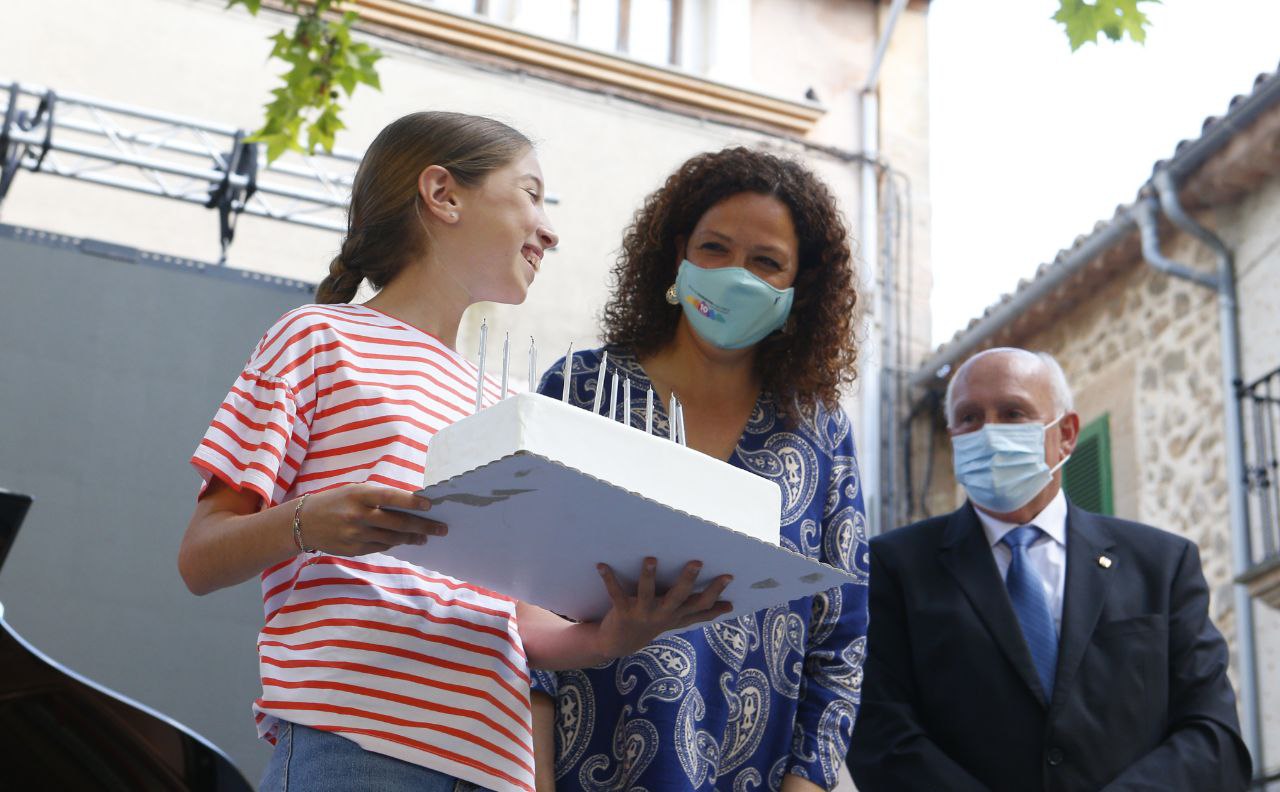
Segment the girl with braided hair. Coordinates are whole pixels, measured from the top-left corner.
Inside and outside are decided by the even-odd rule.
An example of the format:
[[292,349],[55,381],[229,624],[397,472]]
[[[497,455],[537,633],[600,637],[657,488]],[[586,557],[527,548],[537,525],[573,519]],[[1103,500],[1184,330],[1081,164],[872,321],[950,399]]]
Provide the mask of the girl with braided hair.
[[[422,481],[424,452],[435,430],[471,413],[477,370],[454,349],[463,311],[477,301],[521,303],[556,236],[544,211],[542,173],[529,139],[503,123],[474,116],[429,111],[405,116],[383,130],[366,153],[354,180],[347,235],[313,303],[288,313],[264,334],[191,459],[204,482],[179,552],[179,569],[190,590],[201,595],[260,575],[266,619],[258,640],[262,693],[253,705],[260,735],[275,744],[262,789],[450,792],[478,787],[506,792],[532,792],[535,783],[528,668],[575,668],[626,655],[661,633],[725,613],[723,578],[695,595],[696,562],[664,596],[652,595],[653,564],[641,571],[637,595],[625,593],[607,566],[599,570],[614,607],[599,623],[572,624],[546,611],[384,554],[394,545],[425,543],[448,533],[446,525],[387,509],[431,507],[413,494]],[[379,291],[363,305],[350,303],[364,279]],[[502,395],[490,381],[488,399]]]

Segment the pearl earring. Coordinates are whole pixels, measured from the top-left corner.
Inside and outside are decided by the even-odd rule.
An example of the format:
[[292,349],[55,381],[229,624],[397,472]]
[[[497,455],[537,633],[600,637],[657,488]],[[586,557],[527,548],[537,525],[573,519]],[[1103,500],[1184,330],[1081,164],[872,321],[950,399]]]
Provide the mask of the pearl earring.
[[679,300],[676,285],[674,282],[668,289],[665,294],[665,299],[669,304],[674,306],[679,304]]

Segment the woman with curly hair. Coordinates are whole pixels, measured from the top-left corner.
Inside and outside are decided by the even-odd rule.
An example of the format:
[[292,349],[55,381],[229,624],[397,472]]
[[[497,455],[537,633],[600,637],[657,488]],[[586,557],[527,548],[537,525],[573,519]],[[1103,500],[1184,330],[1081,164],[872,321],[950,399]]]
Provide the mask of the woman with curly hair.
[[[679,167],[636,213],[613,271],[615,288],[603,314],[605,348],[574,354],[571,399],[591,410],[600,366],[630,379],[633,390],[656,390],[654,425],[664,432],[669,418],[662,408],[674,391],[683,405],[688,446],[777,482],[783,495],[781,546],[857,574],[862,581],[697,630],[657,639],[637,653],[593,668],[536,675],[534,700],[538,790],[808,790],[833,787],[846,753],[860,695],[867,614],[865,517],[850,422],[836,401],[841,387],[854,379],[857,352],[853,335],[857,295],[849,239],[829,189],[802,165],[764,152],[736,148],[696,156]],[[562,391],[563,359],[544,376],[540,389],[558,397]],[[636,399],[631,425],[644,426],[644,409]]]

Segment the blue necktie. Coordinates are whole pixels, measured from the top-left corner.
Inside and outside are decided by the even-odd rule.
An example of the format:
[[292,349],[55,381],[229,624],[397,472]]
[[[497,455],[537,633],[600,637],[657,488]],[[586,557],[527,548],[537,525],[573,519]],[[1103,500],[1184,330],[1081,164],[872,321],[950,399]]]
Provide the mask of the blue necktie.
[[1051,700],[1055,678],[1058,641],[1052,613],[1042,580],[1028,557],[1028,549],[1041,533],[1035,525],[1023,525],[1009,532],[1000,540],[1012,550],[1012,560],[1007,573],[1006,584],[1012,606],[1020,624],[1024,638],[1041,681],[1046,699]]

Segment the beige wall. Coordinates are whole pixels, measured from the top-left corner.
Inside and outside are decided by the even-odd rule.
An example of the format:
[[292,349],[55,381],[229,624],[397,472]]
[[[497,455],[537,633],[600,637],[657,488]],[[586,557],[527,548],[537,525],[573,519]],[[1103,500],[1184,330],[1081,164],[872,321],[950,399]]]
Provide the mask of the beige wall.
[[933,352],[930,303],[932,280],[930,249],[931,208],[929,178],[929,147],[927,14],[921,4],[912,2],[901,16],[882,69],[880,97],[880,129],[881,157],[905,178],[906,184],[899,180],[899,190],[909,193],[908,215],[901,222],[910,224],[910,252],[903,250],[898,279],[899,294],[911,296],[903,310],[910,313],[910,339],[908,345],[908,367],[913,368]]
[[[265,38],[278,28],[280,19],[269,14],[254,20],[242,11],[223,12],[219,3],[186,0],[125,0],[99,4],[88,0],[51,0],[39,3],[8,3],[5,8],[6,37],[0,49],[0,76],[10,79],[172,114],[252,128],[278,69],[265,67]],[[128,244],[160,252],[207,261],[218,259],[217,213],[179,202],[20,171],[0,210],[0,221]],[[316,281],[320,264],[337,250],[335,235],[245,216],[231,258],[231,264]]]
[[858,140],[856,94],[865,82],[878,36],[877,17],[871,3],[842,0],[756,0],[752,5],[753,58],[752,82],[758,89],[783,97],[801,97],[811,88],[827,111],[811,135],[816,141],[853,150]]
[[1242,339],[1242,359],[1243,379],[1250,382],[1280,366],[1280,241],[1280,179],[1272,179],[1240,203],[1219,212],[1218,219],[1223,239],[1235,250]]
[[[624,227],[639,203],[680,161],[697,152],[735,144],[778,146],[803,158],[829,181],[851,223],[858,217],[857,170],[836,158],[756,131],[711,122],[544,79],[470,63],[378,38],[388,57],[379,63],[383,92],[359,91],[343,116],[349,128],[339,136],[338,146],[359,152],[390,118],[426,107],[487,114],[507,120],[537,140],[549,191],[561,200],[549,212],[562,240],[523,306],[480,306],[470,314],[459,344],[470,355],[481,313],[489,319],[491,331],[538,339],[544,364],[563,352],[571,339],[580,346],[595,342],[596,314],[606,294],[605,276]],[[254,19],[241,8],[225,11],[221,0],[123,0],[108,4],[82,0],[13,4],[6,12],[6,25],[27,35],[10,37],[0,51],[0,75],[61,90],[252,129],[280,66],[264,63],[268,37],[289,19],[266,11]],[[218,257],[215,213],[158,198],[22,172],[0,211],[0,220],[208,261]],[[832,110],[812,135],[818,142],[852,149],[850,88],[864,77],[873,44],[870,3],[758,0],[755,35],[822,41],[810,63],[787,59],[793,48],[752,43],[761,60],[752,68],[761,89],[797,97],[811,84]],[[229,265],[313,281],[320,279],[339,242],[338,235],[245,215],[230,252]],[[912,146],[924,142],[927,98],[917,89],[894,110],[905,116],[892,127],[913,129]],[[885,78],[922,86],[925,63],[912,56],[900,66],[886,64]],[[902,25],[895,47],[923,50],[923,22]],[[926,184],[927,158],[918,155],[910,164],[918,184]],[[918,238],[916,261],[927,269],[927,240]]]

